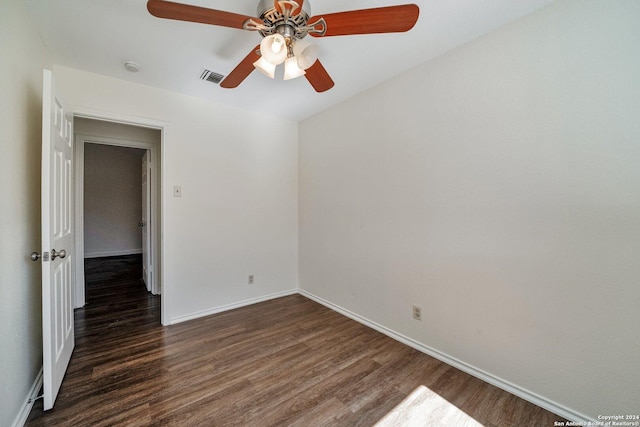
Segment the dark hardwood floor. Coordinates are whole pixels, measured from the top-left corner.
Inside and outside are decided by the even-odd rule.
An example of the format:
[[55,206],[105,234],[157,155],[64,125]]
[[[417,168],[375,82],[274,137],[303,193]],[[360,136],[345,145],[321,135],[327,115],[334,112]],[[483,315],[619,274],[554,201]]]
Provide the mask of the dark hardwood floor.
[[[147,293],[140,279],[140,257],[132,256],[86,260],[87,306],[75,312],[76,347],[54,408],[46,413],[42,411],[42,399],[36,402],[27,421],[28,426],[308,426],[372,426],[421,384],[448,401],[448,409],[466,413],[471,421],[486,426],[550,426],[562,418],[393,340],[299,295],[285,297],[166,327],[159,325],[160,298]],[[435,419],[425,425],[448,425]]]

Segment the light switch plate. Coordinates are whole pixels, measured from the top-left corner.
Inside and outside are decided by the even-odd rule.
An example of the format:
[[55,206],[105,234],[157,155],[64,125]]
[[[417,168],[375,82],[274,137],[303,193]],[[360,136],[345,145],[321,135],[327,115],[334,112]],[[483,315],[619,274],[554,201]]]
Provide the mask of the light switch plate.
[[181,197],[182,193],[181,190],[181,186],[174,186],[173,189],[173,196],[176,197]]

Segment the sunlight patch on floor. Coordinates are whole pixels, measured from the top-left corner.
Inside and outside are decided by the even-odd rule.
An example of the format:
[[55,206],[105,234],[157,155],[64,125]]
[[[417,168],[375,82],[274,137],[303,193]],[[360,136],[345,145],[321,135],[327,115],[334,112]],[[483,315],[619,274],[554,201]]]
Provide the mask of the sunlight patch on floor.
[[392,410],[376,423],[374,427],[390,427],[394,426],[411,427],[423,427],[425,426],[436,427],[440,426],[445,427],[453,426],[460,427],[483,427],[483,425],[436,393],[422,385],[417,388]]

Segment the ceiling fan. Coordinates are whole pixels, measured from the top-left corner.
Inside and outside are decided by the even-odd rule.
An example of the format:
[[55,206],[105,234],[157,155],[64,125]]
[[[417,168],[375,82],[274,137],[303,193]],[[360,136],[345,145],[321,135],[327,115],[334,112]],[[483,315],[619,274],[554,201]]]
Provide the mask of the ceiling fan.
[[317,57],[317,47],[303,39],[308,35],[315,37],[401,32],[409,31],[417,21],[420,9],[414,4],[409,4],[339,12],[315,16],[310,15],[309,0],[259,0],[256,17],[163,0],[149,0],[147,4],[148,11],[154,16],[162,18],[207,24],[259,32],[264,39],[223,79],[220,85],[225,88],[234,88],[244,81],[253,70],[257,69],[273,79],[277,64],[285,63],[284,80],[304,75],[317,92],[323,92],[335,86],[333,81]]

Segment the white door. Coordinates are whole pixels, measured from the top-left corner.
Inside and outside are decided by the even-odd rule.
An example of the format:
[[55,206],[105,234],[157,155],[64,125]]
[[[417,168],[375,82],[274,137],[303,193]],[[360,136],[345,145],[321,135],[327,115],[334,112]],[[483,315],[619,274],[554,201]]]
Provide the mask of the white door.
[[49,411],[53,406],[74,348],[74,328],[72,282],[72,255],[74,240],[72,221],[73,194],[72,189],[72,151],[73,125],[72,116],[66,112],[56,93],[51,71],[44,69],[43,82],[42,169],[42,184],[41,191],[42,203],[42,299],[43,341],[43,377],[44,409]]
[[146,286],[147,291],[152,291],[153,287],[152,262],[150,238],[150,232],[149,227],[151,226],[150,219],[151,179],[151,173],[150,150],[147,150],[142,159],[142,219],[139,225],[142,230],[142,253],[143,275],[143,280]]

